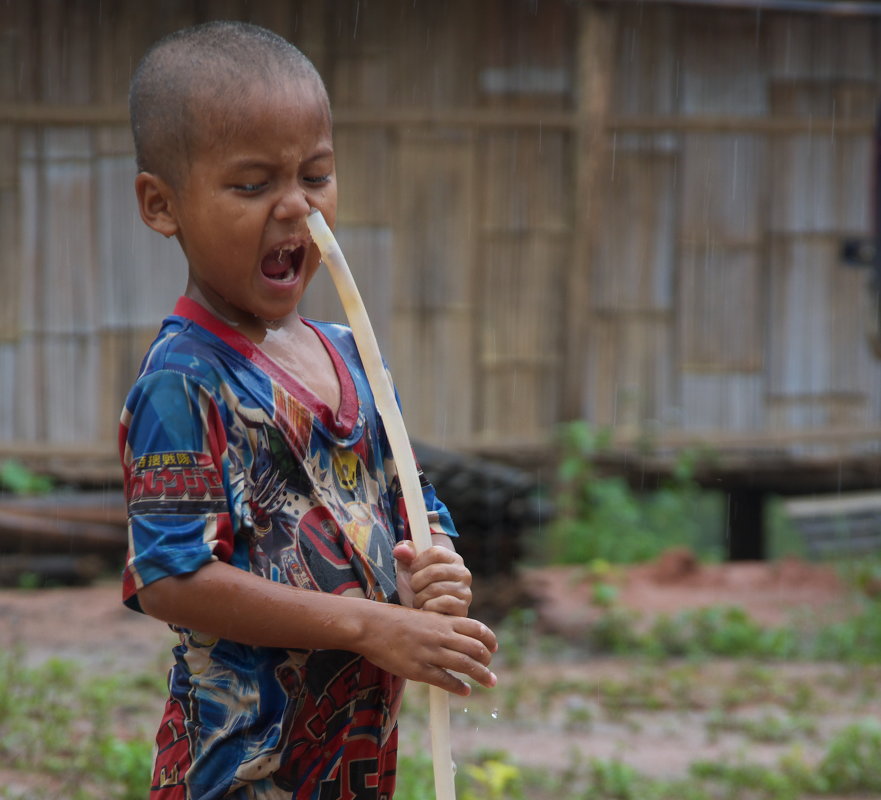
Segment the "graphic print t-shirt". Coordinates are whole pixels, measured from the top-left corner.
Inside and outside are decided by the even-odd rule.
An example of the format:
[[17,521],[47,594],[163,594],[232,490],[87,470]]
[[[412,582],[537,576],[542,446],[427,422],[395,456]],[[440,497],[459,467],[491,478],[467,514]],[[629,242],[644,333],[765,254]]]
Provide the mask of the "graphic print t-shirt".
[[[408,535],[394,465],[350,331],[339,324],[311,323],[334,361],[341,388],[341,405],[336,414],[243,337],[190,300],[182,297],[151,347],[123,411],[119,436],[129,512],[129,554],[123,577],[124,601],[138,610],[137,590],[161,578],[191,572],[218,559],[271,580],[306,589],[397,603],[392,547]],[[317,800],[385,798],[393,792],[396,744],[395,720],[402,682],[354,653],[250,647],[177,628],[180,639],[169,679],[169,698],[158,736],[151,797],[160,800],[313,798]],[[423,481],[432,530],[456,535],[447,511]]]

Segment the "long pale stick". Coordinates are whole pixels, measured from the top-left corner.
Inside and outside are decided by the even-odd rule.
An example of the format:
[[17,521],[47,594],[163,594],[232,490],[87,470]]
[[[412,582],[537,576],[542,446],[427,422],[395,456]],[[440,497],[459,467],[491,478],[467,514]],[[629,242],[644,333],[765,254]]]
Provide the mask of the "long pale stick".
[[[427,549],[432,544],[423,494],[409,437],[364,304],[342,252],[320,211],[312,209],[307,217],[307,225],[329,271],[349,322],[380,415],[382,419],[397,468],[412,537],[417,553]],[[429,686],[430,726],[436,800],[455,800],[454,776],[451,749],[448,693],[438,687]]]

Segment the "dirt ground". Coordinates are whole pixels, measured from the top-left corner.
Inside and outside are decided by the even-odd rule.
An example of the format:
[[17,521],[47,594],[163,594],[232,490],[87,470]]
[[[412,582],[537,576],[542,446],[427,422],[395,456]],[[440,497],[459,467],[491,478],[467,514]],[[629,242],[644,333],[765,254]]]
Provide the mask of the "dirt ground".
[[[498,699],[473,703],[455,698],[450,703],[456,751],[466,753],[489,749],[503,751],[520,764],[564,768],[575,751],[597,758],[624,758],[636,768],[655,775],[682,774],[694,760],[743,755],[744,742],[724,735],[709,737],[694,710],[657,711],[616,720],[598,718],[579,728],[570,724],[582,711],[583,698],[569,698],[559,714],[545,714],[537,704],[535,712],[511,711],[517,702],[513,689],[526,692],[529,682],[580,682],[585,686],[615,679],[654,680],[618,659],[573,659],[569,655],[544,653],[532,658],[526,666],[499,665]],[[19,648],[28,663],[35,664],[53,656],[81,662],[94,672],[127,670],[165,674],[174,637],[163,624],[123,608],[117,582],[106,582],[88,587],[41,590],[0,590],[0,649]],[[737,605],[763,624],[779,625],[799,614],[822,615],[830,619],[848,612],[848,594],[833,570],[800,562],[750,563],[700,566],[687,553],[672,552],[653,564],[612,572],[602,579],[616,586],[620,604],[647,616],[703,606]],[[590,605],[591,582],[580,569],[557,568],[526,571],[508,593],[533,603],[541,630],[575,637],[598,611]],[[837,665],[792,665],[773,667],[788,679],[817,677],[834,682]],[[738,666],[715,661],[693,675],[695,680],[721,681]],[[750,759],[771,764],[783,751],[772,744],[758,748],[750,744]],[[427,746],[419,731],[406,730],[402,721],[401,750]],[[850,710],[826,716],[823,725],[842,727]],[[418,705],[423,686],[410,689]]]

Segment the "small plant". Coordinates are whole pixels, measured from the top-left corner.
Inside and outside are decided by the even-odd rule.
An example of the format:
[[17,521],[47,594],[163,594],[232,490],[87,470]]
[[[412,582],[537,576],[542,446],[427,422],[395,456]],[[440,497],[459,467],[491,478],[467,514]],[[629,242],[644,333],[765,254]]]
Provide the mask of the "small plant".
[[826,754],[819,768],[819,775],[829,791],[840,792],[881,792],[881,722],[875,719],[866,719],[848,726],[838,733],[830,743]]
[[0,462],[0,489],[18,495],[25,495],[44,494],[52,490],[54,484],[51,478],[36,473],[14,459],[10,459]]
[[692,477],[702,454],[691,452],[681,456],[666,484],[651,492],[637,493],[620,477],[599,474],[593,462],[611,443],[611,431],[595,431],[584,422],[575,422],[561,427],[560,447],[563,454],[558,471],[556,493],[553,504],[557,514],[550,528],[545,559],[553,563],[588,564],[600,559],[615,563],[631,563],[652,559],[671,546],[684,545],[698,552],[705,558],[718,558],[722,534],[721,497],[700,489]]
[[123,710],[157,705],[163,693],[159,680],[84,678],[80,670],[68,662],[53,658],[36,668],[22,666],[21,652],[0,655],[0,761],[12,769],[42,776],[60,785],[57,795],[77,800],[100,797],[104,800],[134,800],[143,796],[144,787],[148,786],[152,745],[149,737],[136,730],[130,738],[121,738],[113,732],[115,716]]
[[499,759],[489,759],[480,764],[468,765],[467,772],[471,785],[463,794],[463,800],[519,800],[525,797],[523,790],[523,777],[520,769],[514,765]]

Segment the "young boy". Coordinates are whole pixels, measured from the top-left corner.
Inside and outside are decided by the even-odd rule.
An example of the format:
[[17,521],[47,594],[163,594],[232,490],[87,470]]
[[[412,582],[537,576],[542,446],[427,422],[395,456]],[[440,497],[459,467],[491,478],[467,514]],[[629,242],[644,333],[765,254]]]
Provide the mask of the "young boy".
[[304,320],[296,309],[320,261],[304,220],[313,206],[333,225],[337,200],[329,102],[312,63],[285,40],[263,29],[241,23],[219,22],[182,30],[153,46],[134,73],[129,101],[139,169],[135,184],[141,217],[151,229],[178,240],[188,262],[188,287],[148,353],[122,413],[120,444],[129,510],[130,550],[124,577],[124,602],[172,625],[179,635],[165,713],[158,735],[151,796],[154,800],[391,798],[394,785],[397,711],[405,678],[424,681],[464,696],[470,689],[451,670],[491,687],[496,679],[488,667],[497,642],[486,626],[468,618],[471,576],[449,541],[455,532],[447,511],[426,482],[423,489],[436,546],[417,556],[411,548],[393,460],[350,331],[343,326]]

